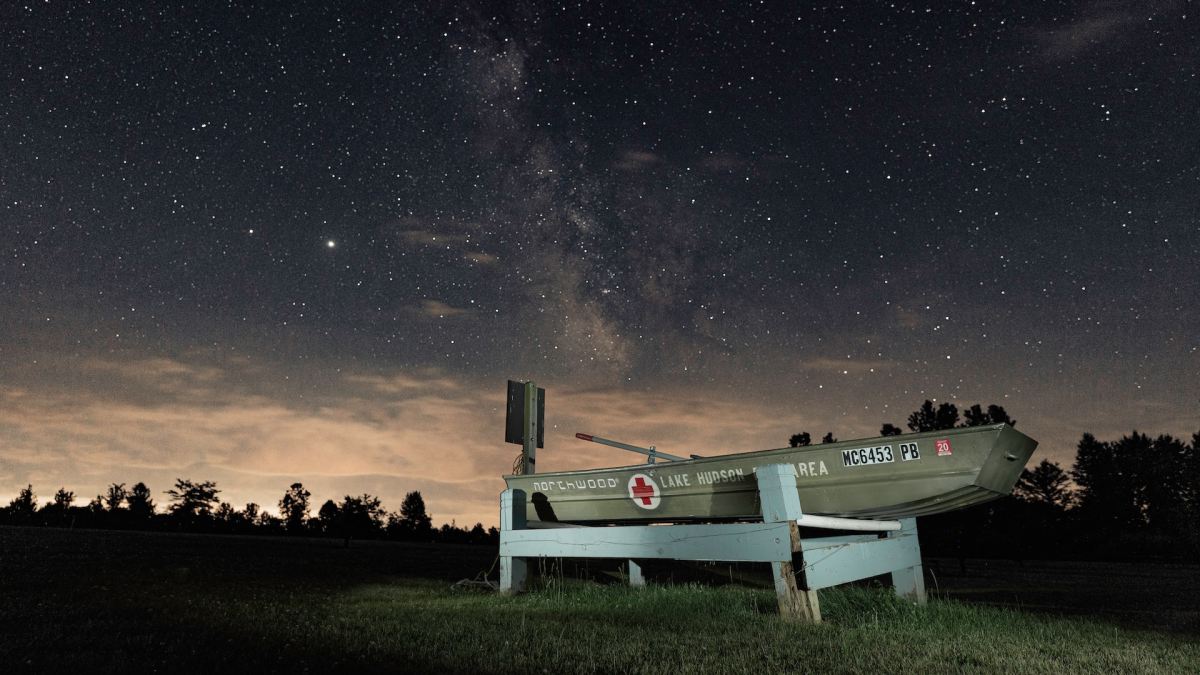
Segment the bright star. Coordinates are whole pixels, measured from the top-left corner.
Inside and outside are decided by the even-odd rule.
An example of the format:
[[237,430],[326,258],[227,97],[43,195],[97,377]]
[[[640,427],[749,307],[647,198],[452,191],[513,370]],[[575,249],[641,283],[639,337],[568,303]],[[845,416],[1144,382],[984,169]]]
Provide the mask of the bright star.
[[331,240],[327,240],[326,244],[328,248],[335,248],[336,244],[335,240],[329,239]]

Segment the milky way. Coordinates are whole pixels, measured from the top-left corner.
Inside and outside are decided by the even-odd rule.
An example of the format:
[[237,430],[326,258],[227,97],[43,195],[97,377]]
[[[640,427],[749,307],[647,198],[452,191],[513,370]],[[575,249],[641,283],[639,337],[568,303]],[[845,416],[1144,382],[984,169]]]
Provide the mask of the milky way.
[[1003,404],[1049,457],[1067,462],[1082,431],[1190,433],[1200,426],[1200,124],[1200,43],[1188,3],[1086,2],[1052,6],[904,5],[812,8],[770,4],[701,8],[660,4],[413,6],[291,3],[277,7],[8,3],[0,11],[0,247],[0,496],[31,482],[48,495],[58,485],[97,492],[105,483],[215,477],[229,499],[271,504],[294,478],[330,493],[376,491],[394,508],[405,490],[422,489],[436,518],[489,519],[516,446],[502,445],[504,379],[536,379],[549,389],[547,468],[628,461],[569,441],[576,430],[706,452],[779,446],[798,430],[872,436],[882,422],[899,423],[925,399]]

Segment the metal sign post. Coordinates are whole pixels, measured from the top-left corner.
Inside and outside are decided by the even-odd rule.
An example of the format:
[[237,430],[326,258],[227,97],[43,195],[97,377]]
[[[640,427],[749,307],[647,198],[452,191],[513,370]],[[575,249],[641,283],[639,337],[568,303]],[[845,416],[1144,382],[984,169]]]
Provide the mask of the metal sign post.
[[536,467],[536,449],[544,446],[545,390],[536,386],[533,381],[523,382],[508,380],[505,434],[505,442],[522,445],[522,452],[520,460],[513,470],[514,474],[534,474]]
[[524,462],[523,473],[527,475],[535,473],[536,463],[536,452],[540,435],[539,430],[539,417],[538,413],[539,391],[537,385],[532,381],[524,383],[523,438],[522,447]]

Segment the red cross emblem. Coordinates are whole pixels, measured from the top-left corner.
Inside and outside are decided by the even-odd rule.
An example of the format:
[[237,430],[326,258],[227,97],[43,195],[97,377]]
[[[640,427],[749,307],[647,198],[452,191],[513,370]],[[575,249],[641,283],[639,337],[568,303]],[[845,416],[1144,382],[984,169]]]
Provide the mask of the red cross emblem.
[[660,490],[653,478],[646,474],[636,474],[629,479],[628,486],[628,493],[634,504],[644,509],[651,510],[657,508],[661,500]]
[[645,483],[643,477],[637,477],[634,485],[631,489],[632,494],[635,499],[640,499],[643,505],[650,505],[653,496],[655,492],[653,486]]

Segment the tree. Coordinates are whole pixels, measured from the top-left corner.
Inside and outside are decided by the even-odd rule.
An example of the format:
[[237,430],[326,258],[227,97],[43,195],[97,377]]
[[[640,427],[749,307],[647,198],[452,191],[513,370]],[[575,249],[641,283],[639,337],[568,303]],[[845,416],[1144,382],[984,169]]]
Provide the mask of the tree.
[[444,523],[438,531],[438,539],[443,542],[448,543],[466,543],[468,540],[468,532],[461,528],[457,528],[454,519],[449,523]]
[[400,509],[399,528],[400,537],[428,540],[432,535],[432,528],[431,519],[426,510],[426,506],[420,491],[413,491],[406,494]]
[[911,414],[908,419],[908,428],[914,432],[923,432],[956,428],[958,424],[959,416],[957,407],[951,403],[943,402],[935,409],[932,401],[926,400],[919,409]]
[[1200,430],[1193,435],[1188,451],[1184,472],[1184,482],[1185,486],[1183,496],[1188,506],[1187,511],[1190,529],[1187,535],[1197,553],[1200,553]]
[[832,443],[837,442],[837,439],[833,436],[832,432],[827,432],[823,437],[821,443]]
[[75,498],[74,493],[62,487],[55,494],[52,502],[42,507],[40,515],[43,522],[49,524],[60,523],[64,521]]
[[1135,469],[1126,455],[1132,448],[1136,453],[1137,446],[1149,444],[1149,440],[1135,431],[1132,438],[1127,437],[1123,448],[1116,444],[1098,441],[1091,433],[1084,433],[1077,447],[1076,461],[1071,473],[1078,488],[1078,505],[1080,516],[1095,527],[1102,529],[1135,527],[1144,523],[1144,518],[1139,502],[1139,481]]
[[324,502],[318,512],[317,518],[322,533],[331,534],[335,533],[339,517],[339,510],[337,504],[331,499]]
[[126,497],[127,508],[132,519],[145,521],[150,519],[154,514],[155,510],[155,506],[151,496],[151,490],[142,482],[138,482],[131,488]]
[[109,487],[105,496],[104,501],[106,508],[110,511],[115,511],[120,510],[122,503],[126,502],[127,494],[124,483],[112,483]]
[[258,514],[257,527],[264,531],[270,532],[274,533],[283,528],[283,520],[276,517],[265,511]]
[[305,489],[301,483],[297,482],[291,485],[279,502],[280,514],[285,523],[288,532],[295,534],[303,531],[305,521],[309,512],[309,500],[311,493]]
[[258,524],[260,513],[260,508],[258,504],[252,502],[246,504],[243,511],[243,517],[248,525],[253,526]]
[[240,519],[238,513],[230,503],[226,502],[221,502],[214,512],[213,515],[215,521],[220,524],[222,531],[228,531],[233,529]]
[[[1185,493],[1194,515],[1200,525],[1200,430],[1193,435],[1189,450],[1187,464],[1185,471],[1187,486]],[[1200,526],[1196,529],[1200,534]]]
[[1010,418],[1008,414],[1003,407],[993,404],[989,405],[986,411],[982,410],[980,404],[974,404],[963,412],[965,420],[962,426],[967,427],[982,426],[1006,423],[1015,427],[1016,421]]
[[1174,554],[1190,545],[1200,552],[1200,516],[1195,507],[1196,483],[1196,459],[1193,447],[1169,435],[1150,436],[1136,431],[1111,443],[1098,441],[1090,434],[1085,434],[1080,442],[1072,475],[1078,487],[1079,505],[1076,510],[1081,523],[1094,542],[1109,542],[1115,537],[1124,537],[1129,544],[1146,552],[1156,549],[1164,553]]
[[352,538],[371,538],[378,534],[382,526],[384,512],[379,498],[368,494],[364,494],[359,497],[346,496],[338,508],[338,521],[337,525],[341,535],[345,540],[347,547]]
[[880,436],[889,436],[902,435],[903,431],[898,427],[890,423],[884,423],[880,430]]
[[218,501],[217,494],[221,491],[216,488],[216,484],[210,481],[196,482],[180,478],[176,480],[175,487],[165,492],[170,498],[173,503],[168,507],[168,511],[179,520],[189,522],[198,519],[209,519]]
[[803,447],[811,445],[811,437],[809,433],[805,432],[801,432],[793,435],[789,438],[789,447]]
[[1023,470],[1014,492],[1020,499],[1033,504],[1039,504],[1059,510],[1064,511],[1073,504],[1074,498],[1069,486],[1069,475],[1056,463],[1043,459],[1032,471],[1028,469]]
[[987,413],[982,410],[980,404],[974,404],[962,412],[965,419],[963,426],[968,427],[983,426],[989,424],[989,419]]
[[10,501],[8,508],[9,510],[9,515],[13,522],[20,523],[27,523],[31,521],[36,511],[37,502],[37,498],[32,489],[31,483],[27,487],[20,490],[17,497]]
[[55,494],[53,502],[54,506],[65,512],[71,507],[75,500],[75,493],[62,487]]
[[1149,527],[1163,534],[1183,533],[1189,525],[1190,517],[1189,480],[1189,448],[1184,442],[1169,435],[1160,435],[1152,441],[1146,454],[1140,458],[1140,472],[1143,480],[1142,495],[1145,513]]

